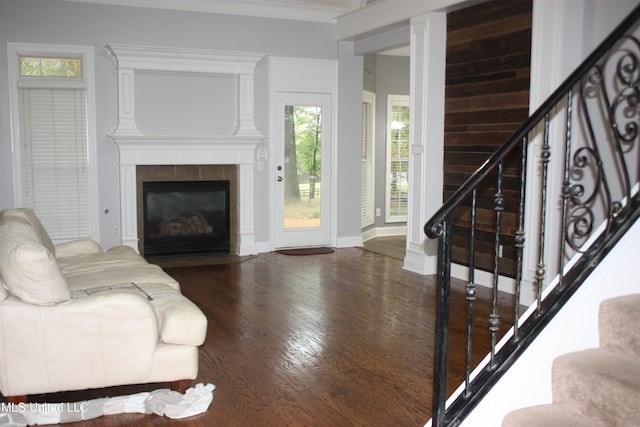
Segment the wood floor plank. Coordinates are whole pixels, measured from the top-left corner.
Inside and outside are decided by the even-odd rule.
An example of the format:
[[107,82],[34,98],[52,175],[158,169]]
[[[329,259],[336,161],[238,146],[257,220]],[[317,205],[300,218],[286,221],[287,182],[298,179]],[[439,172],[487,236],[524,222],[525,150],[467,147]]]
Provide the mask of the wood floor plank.
[[[215,384],[214,400],[207,413],[184,420],[173,421],[163,417],[134,414],[106,416],[89,422],[71,424],[67,426],[126,426],[131,425],[232,426],[422,426],[430,417],[435,289],[433,277],[419,275],[403,270],[401,260],[357,248],[342,248],[331,254],[293,257],[275,253],[262,254],[242,262],[219,265],[164,268],[181,283],[182,292],[202,309],[209,321],[206,342],[200,349],[198,382]],[[449,385],[450,392],[457,387],[463,376],[465,317],[464,283],[453,285],[450,365],[452,369]],[[487,324],[491,295],[488,289],[478,289],[475,326],[479,336],[474,341],[474,360],[479,361],[489,349]],[[140,389],[150,390],[164,385],[137,386],[43,396],[42,400],[86,399],[103,395],[123,394]],[[512,313],[510,295],[500,295],[501,313]],[[510,325],[504,320],[502,327],[505,331]]]

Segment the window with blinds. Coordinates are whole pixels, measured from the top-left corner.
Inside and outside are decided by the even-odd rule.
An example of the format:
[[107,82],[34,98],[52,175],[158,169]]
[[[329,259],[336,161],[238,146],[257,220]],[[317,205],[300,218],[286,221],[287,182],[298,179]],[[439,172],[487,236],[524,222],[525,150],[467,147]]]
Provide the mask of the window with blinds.
[[409,141],[410,116],[409,111],[409,95],[388,95],[387,110],[387,162],[386,169],[387,173],[386,186],[386,222],[406,222],[407,216],[408,189]]
[[363,91],[362,112],[362,142],[361,181],[361,226],[364,227],[374,224],[374,206],[375,202],[374,189],[374,168],[375,124],[374,120],[375,114],[375,94],[367,91]]
[[28,45],[13,45],[10,51],[10,67],[16,70],[15,75],[12,107],[14,114],[14,170],[16,185],[16,206],[32,207],[55,242],[83,238],[95,238],[92,216],[92,185],[89,118],[89,87],[85,74],[87,56],[84,51],[64,52],[58,53],[51,47]]

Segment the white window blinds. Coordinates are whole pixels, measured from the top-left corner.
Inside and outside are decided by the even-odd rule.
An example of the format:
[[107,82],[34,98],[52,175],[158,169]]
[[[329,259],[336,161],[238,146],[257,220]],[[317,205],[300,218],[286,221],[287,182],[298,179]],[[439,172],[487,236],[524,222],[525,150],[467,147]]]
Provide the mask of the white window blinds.
[[387,126],[387,177],[386,200],[386,222],[405,222],[407,218],[408,188],[409,142],[410,119],[409,104],[409,96],[403,95],[388,95]]
[[18,87],[18,92],[20,163],[20,196],[23,205],[34,209],[53,240],[62,240],[91,237],[91,214],[89,165],[87,149],[87,100],[85,88]]
[[362,146],[361,169],[361,226],[365,227],[374,223],[374,205],[375,201],[374,190],[374,123],[375,99],[375,94],[365,91],[363,92],[362,113]]

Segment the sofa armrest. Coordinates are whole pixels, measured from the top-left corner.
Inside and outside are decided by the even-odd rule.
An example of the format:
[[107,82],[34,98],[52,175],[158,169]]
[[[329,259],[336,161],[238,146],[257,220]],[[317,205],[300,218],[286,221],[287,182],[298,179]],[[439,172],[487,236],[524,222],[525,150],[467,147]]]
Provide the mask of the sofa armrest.
[[164,343],[172,344],[198,346],[204,343],[207,331],[207,318],[195,304],[175,289],[165,284],[155,283],[143,283],[138,286],[151,297],[150,303],[156,313],[160,338]]
[[88,239],[83,239],[66,242],[61,244],[55,245],[55,258],[61,258],[74,256],[91,254],[103,252],[103,248],[95,241]]
[[118,290],[101,292],[50,306],[40,306],[29,304],[11,296],[0,304],[0,362],[3,368],[0,372],[0,390],[5,395],[17,395],[102,387],[120,384],[131,384],[143,381],[149,374],[158,340],[158,326],[154,311],[144,295],[139,290]]

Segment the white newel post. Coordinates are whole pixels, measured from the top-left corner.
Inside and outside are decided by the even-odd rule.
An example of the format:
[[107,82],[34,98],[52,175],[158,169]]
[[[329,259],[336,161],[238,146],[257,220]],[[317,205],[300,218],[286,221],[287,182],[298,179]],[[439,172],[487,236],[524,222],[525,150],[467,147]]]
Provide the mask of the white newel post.
[[[256,128],[254,113],[254,76],[256,63],[265,55],[245,52],[228,52],[136,46],[111,45],[105,47],[116,60],[118,69],[118,127],[109,137],[118,145],[120,174],[121,243],[138,250],[137,197],[136,165],[237,165],[238,172],[238,255],[256,254],[254,222],[254,174],[256,146],[265,138]],[[238,109],[236,131],[231,135],[146,135],[137,128],[135,109],[135,70],[175,72],[189,72],[236,75],[238,87],[237,100]]]

